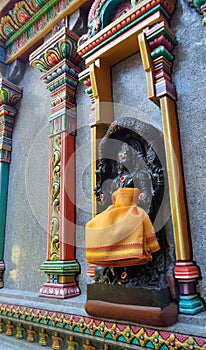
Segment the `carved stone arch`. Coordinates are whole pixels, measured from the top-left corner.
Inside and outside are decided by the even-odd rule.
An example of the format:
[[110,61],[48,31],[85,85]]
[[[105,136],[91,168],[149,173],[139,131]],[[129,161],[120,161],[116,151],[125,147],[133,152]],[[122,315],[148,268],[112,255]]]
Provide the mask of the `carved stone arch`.
[[[101,23],[101,29],[104,29],[111,21],[111,17],[112,15],[119,6],[129,2],[126,0],[107,0],[103,6],[99,14],[99,16]],[[129,11],[129,8],[128,9]]]
[[126,0],[96,0],[98,1],[94,1],[88,16],[88,20],[89,36],[93,36],[94,35],[98,32],[106,27],[110,22],[111,16],[112,14],[118,6],[126,2],[128,3],[128,1]]

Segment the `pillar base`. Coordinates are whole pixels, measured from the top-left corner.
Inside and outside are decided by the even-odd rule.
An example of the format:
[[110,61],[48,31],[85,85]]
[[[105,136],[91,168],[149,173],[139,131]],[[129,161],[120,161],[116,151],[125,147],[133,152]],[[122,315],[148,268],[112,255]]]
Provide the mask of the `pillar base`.
[[4,261],[0,261],[0,288],[3,288],[4,286],[3,278],[3,274],[5,270],[5,266]]
[[205,308],[202,302],[196,294],[188,296],[180,296],[179,301],[179,312],[183,314],[188,314],[193,315],[201,312],[205,310]]
[[47,275],[47,281],[40,290],[39,296],[43,297],[63,299],[75,297],[80,295],[80,290],[76,281],[76,277],[80,271],[80,266],[76,260],[67,261],[53,260],[52,261],[48,260],[43,263],[39,268],[39,269],[44,271]]
[[180,281],[183,280],[186,282],[187,280],[190,281],[190,280],[199,278],[200,273],[199,272],[199,268],[191,261],[177,261],[174,270],[174,274],[176,279]]
[[49,274],[58,275],[77,276],[80,272],[80,268],[79,263],[75,260],[62,261],[60,260],[46,260],[39,268],[39,270],[43,270],[45,273]]
[[128,287],[124,285],[121,286],[109,284],[110,285],[103,284],[93,283],[87,285],[87,299],[89,300],[107,302],[112,304],[116,304],[120,305],[121,304],[126,305],[129,303],[133,305],[149,307],[155,307],[163,309],[171,303],[170,293],[167,287],[154,287],[132,286]]
[[80,291],[78,286],[77,283],[58,284],[50,283],[45,283],[41,289],[40,288],[40,292],[39,296],[42,297],[52,298],[63,299],[71,298],[80,295]]

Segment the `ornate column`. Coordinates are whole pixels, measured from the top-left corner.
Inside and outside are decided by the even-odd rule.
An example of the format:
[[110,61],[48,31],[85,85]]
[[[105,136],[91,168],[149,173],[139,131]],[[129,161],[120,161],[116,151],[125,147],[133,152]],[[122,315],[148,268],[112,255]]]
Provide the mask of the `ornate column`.
[[[91,160],[92,188],[92,213],[94,217],[97,213],[97,205],[96,198],[94,190],[97,184],[96,181],[96,172],[98,161],[98,149],[99,143],[102,138],[105,134],[108,127],[112,121],[112,97],[111,84],[110,67],[107,63],[102,60],[98,60],[91,64],[89,68],[86,69],[79,74],[79,81],[87,87],[85,91],[88,95],[90,99],[91,105],[91,111],[89,117],[89,124],[91,128]],[[90,264],[86,274],[93,279],[96,265]]]
[[76,279],[80,271],[79,265],[75,258],[75,187],[74,183],[75,161],[74,157],[75,145],[76,120],[75,109],[75,94],[78,81],[78,75],[79,69],[77,65],[79,61],[79,57],[76,53],[76,43],[79,38],[65,27],[64,27],[35,51],[30,56],[31,65],[45,72],[41,79],[50,91],[52,100],[51,105],[51,110],[49,118],[50,158],[49,192],[48,207],[48,239],[47,260],[40,266],[40,270],[44,271],[47,275],[47,281],[40,291],[40,296],[55,298],[70,298],[80,294]]
[[180,153],[180,149],[178,133],[176,109],[175,105],[176,95],[174,87],[171,80],[171,74],[174,57],[171,52],[176,42],[175,37],[171,30],[165,22],[160,22],[151,28],[146,30],[139,35],[139,40],[140,50],[145,71],[147,72],[147,82],[149,87],[148,92],[154,91],[148,98],[159,103],[162,113],[162,120],[164,131],[165,146],[168,175],[170,199],[176,254],[176,265],[174,271],[174,275],[178,282],[180,295],[179,300],[179,309],[180,313],[195,314],[205,309],[195,290],[196,281],[199,277],[199,269],[192,261],[186,209],[182,167]]
[[102,59],[98,59],[89,66],[89,68],[83,71],[79,75],[79,80],[82,84],[86,85],[86,93],[89,95],[91,103],[91,112],[89,116],[89,124],[91,128],[91,143],[92,165],[92,208],[93,216],[96,216],[97,210],[96,197],[93,190],[96,186],[96,173],[98,157],[98,149],[99,143],[102,138],[105,134],[108,127],[112,121],[112,93],[111,86],[110,65],[106,61]]
[[12,134],[14,123],[14,119],[17,111],[14,107],[19,100],[21,99],[22,95],[22,89],[13,84],[6,80],[1,78],[0,81],[0,288],[4,287],[3,286],[3,272],[5,269],[3,258],[4,242],[5,231],[6,215],[7,199],[8,185],[9,169],[9,165],[11,161],[12,138]]

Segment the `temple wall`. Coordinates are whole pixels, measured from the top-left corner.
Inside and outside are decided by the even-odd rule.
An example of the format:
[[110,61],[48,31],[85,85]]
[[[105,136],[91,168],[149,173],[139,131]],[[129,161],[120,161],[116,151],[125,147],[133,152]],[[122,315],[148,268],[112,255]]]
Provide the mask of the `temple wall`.
[[26,64],[24,75],[23,75],[18,84],[23,88],[23,98],[17,107],[18,113],[15,119],[15,123],[13,132],[12,151],[12,159],[10,167],[7,215],[5,238],[5,247],[4,258],[6,267],[5,276],[5,288],[37,292],[42,285],[45,278],[44,274],[38,272],[38,268],[44,261],[46,257],[47,239],[47,218],[48,184],[49,146],[48,133],[48,118],[50,107],[50,94],[46,90],[44,85],[40,80],[41,73],[33,68]]
[[147,98],[147,90],[146,83],[145,72],[143,68],[141,60],[140,53],[137,53],[112,67],[113,98],[114,104],[113,108],[114,112],[114,119],[118,119],[122,117],[130,117],[150,124],[162,131],[161,113],[159,107],[157,106]]
[[[25,72],[19,84],[24,90],[22,99],[19,104],[13,133],[12,160],[10,167],[9,185],[4,259],[6,267],[4,282],[6,289],[12,289],[37,293],[47,278],[43,272],[38,272],[38,267],[46,260],[47,236],[48,166],[49,162],[48,118],[50,107],[50,94],[40,80],[41,73],[27,64]],[[177,95],[177,109],[179,124],[183,166],[193,249],[193,259],[201,269],[202,279],[199,283],[199,293],[206,299],[206,272],[205,267],[206,241],[204,237],[204,230],[206,226],[206,216],[205,209],[206,205],[204,180],[206,176],[205,119],[204,102],[205,96],[205,62],[204,29],[199,15],[181,0],[177,3],[177,9],[171,22],[171,27],[177,37],[178,44],[174,50],[175,58],[173,73],[173,81],[176,87]],[[86,283],[88,279],[86,272],[87,267],[84,250],[85,242],[84,228],[86,223],[91,217],[91,171],[90,128],[88,124],[88,118],[90,107],[90,101],[84,91],[85,87],[79,84],[77,90],[77,125],[76,148],[76,204],[77,208],[76,217],[76,257],[81,266],[81,273],[79,277],[79,283],[82,295],[71,302],[84,301],[86,293]],[[139,53],[112,67],[112,73],[114,108],[114,120],[128,114],[133,117],[149,123],[162,131],[161,115],[158,107],[147,99],[145,74],[141,62]],[[46,301],[44,303],[69,305],[68,301]]]

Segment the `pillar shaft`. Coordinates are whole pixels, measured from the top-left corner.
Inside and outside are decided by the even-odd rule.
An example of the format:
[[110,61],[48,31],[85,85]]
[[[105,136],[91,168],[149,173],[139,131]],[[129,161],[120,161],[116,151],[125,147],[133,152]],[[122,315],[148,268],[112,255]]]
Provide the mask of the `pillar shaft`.
[[105,134],[108,127],[112,121],[112,97],[111,80],[110,67],[108,63],[104,60],[99,59],[90,65],[89,69],[87,69],[79,74],[79,81],[87,86],[86,92],[89,96],[91,101],[91,112],[89,116],[89,124],[91,128],[91,151],[92,157],[91,161],[92,167],[92,213],[94,217],[97,213],[96,197],[94,193],[94,189],[96,186],[96,172],[98,161],[98,149],[99,143]]
[[146,71],[151,73],[148,80],[149,84],[155,86],[149,90],[154,92],[149,98],[155,102],[156,100],[160,104],[164,134],[167,167],[169,187],[170,202],[173,225],[176,255],[176,264],[174,270],[175,277],[178,281],[179,287],[179,310],[181,313],[194,314],[204,310],[204,306],[198,297],[195,290],[196,281],[199,277],[199,269],[192,261],[192,255],[191,250],[184,189],[183,172],[180,153],[179,132],[178,133],[176,106],[175,107],[176,94],[172,83],[171,74],[174,57],[172,51],[175,44],[175,37],[171,30],[165,22],[161,22],[146,31],[139,36],[140,48],[144,67]]
[[3,272],[5,268],[3,258],[4,247],[5,233],[6,217],[7,201],[8,185],[9,175],[9,165],[11,161],[12,139],[12,134],[14,122],[14,118],[17,112],[14,106],[22,97],[22,90],[15,85],[4,79],[0,79],[0,288],[4,287],[3,286]]

